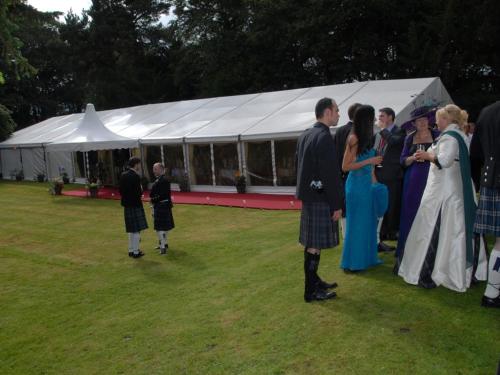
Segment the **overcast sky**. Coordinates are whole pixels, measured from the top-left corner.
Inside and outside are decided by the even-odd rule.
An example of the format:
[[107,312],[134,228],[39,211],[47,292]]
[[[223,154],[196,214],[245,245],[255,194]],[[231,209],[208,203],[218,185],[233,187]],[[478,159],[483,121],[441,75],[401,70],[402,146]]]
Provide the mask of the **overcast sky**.
[[[28,0],[27,3],[40,11],[59,11],[65,13],[61,18],[60,16],[60,21],[64,21],[64,16],[71,8],[75,14],[81,15],[82,9],[88,10],[92,4],[92,0]],[[163,15],[160,19],[163,25],[167,25],[167,23],[173,19],[173,16]]]
[[41,11],[60,11],[66,14],[71,8],[74,13],[81,15],[82,9],[89,9],[91,5],[91,0],[28,0],[27,3]]

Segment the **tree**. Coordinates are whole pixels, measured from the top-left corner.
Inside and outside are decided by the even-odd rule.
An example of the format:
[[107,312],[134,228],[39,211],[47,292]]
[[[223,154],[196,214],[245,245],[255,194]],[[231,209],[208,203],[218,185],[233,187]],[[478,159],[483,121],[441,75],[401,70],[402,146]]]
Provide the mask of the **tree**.
[[10,111],[4,106],[0,104],[0,142],[3,141],[9,137],[15,129],[16,128],[16,124],[15,123],[10,115]]
[[1,59],[0,64],[0,84],[4,84],[8,75],[13,75],[17,80],[21,77],[28,77],[36,73],[36,70],[21,53],[22,42],[15,34],[18,29],[18,25],[12,20],[11,13],[12,9],[20,5],[24,4],[25,0],[3,0],[0,4],[0,55]]

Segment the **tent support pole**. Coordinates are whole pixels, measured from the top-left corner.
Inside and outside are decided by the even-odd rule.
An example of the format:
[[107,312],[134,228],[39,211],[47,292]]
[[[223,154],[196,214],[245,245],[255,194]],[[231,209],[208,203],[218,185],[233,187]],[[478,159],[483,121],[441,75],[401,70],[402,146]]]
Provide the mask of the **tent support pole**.
[[139,155],[141,162],[142,176],[145,176],[145,164],[143,154],[143,149],[142,144],[139,144]]
[[215,172],[215,168],[214,151],[214,144],[212,143],[210,143],[210,151],[211,163],[212,181],[212,185],[215,186],[216,186]]
[[71,152],[72,157],[71,158],[72,168],[73,182],[77,181],[76,180],[76,173],[75,164],[76,152]]
[[163,165],[164,166],[165,166],[165,162],[164,151],[163,145],[160,145],[161,157],[161,161]]
[[88,152],[84,152],[85,166],[85,173],[87,181],[90,182],[90,176],[89,163]]
[[241,175],[244,175],[243,167],[242,154],[242,146],[239,135],[238,137],[237,144],[238,163],[239,173],[240,171]]
[[240,161],[241,165],[241,169],[242,175],[246,178],[247,184],[248,186],[250,183],[250,181],[247,175],[247,169],[245,151],[245,146],[244,142],[240,140],[240,145],[241,159]]
[[186,173],[189,185],[191,184],[190,177],[189,158],[188,156],[189,152],[189,145],[185,143],[185,140],[183,140],[182,144],[183,148],[184,164],[184,172]]
[[45,168],[46,176],[47,180],[49,180],[49,170],[47,160],[47,152],[46,148],[42,143],[43,155]]
[[22,148],[19,148],[20,162],[21,166],[21,170],[23,173],[24,174],[23,158],[22,157]]
[[275,149],[275,141],[273,140],[271,140],[272,167],[273,177],[273,186],[277,186],[277,176],[276,168]]

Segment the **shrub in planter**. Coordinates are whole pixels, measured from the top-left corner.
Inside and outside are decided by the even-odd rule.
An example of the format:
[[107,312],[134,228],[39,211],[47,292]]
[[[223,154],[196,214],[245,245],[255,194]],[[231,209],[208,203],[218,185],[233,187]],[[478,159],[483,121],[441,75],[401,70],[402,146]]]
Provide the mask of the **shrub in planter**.
[[65,172],[64,171],[61,175],[61,178],[64,184],[69,184],[70,181],[67,173]]
[[49,192],[53,195],[61,195],[64,185],[64,183],[60,177],[59,177],[52,179],[49,183]]
[[15,177],[16,181],[20,181],[24,180],[24,174],[23,170],[20,170],[20,171],[16,173]]
[[241,194],[246,193],[246,177],[238,173],[236,177],[235,185],[237,190],[237,192]]
[[36,178],[38,182],[43,182],[45,181],[45,177],[44,173],[38,173]]

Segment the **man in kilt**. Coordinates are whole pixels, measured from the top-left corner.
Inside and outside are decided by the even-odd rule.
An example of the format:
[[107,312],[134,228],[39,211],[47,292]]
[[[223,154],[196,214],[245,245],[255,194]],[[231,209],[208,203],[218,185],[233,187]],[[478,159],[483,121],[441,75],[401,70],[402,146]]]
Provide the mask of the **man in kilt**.
[[304,131],[298,140],[296,153],[297,179],[296,197],[302,201],[299,242],[304,246],[304,262],[305,284],[304,298],[306,302],[327,300],[335,297],[336,293],[327,290],[336,287],[337,283],[328,283],[322,280],[317,273],[320,261],[321,249],[336,247],[339,243],[338,226],[337,222],[342,215],[343,193],[340,168],[336,158],[335,147],[329,128],[337,125],[339,118],[338,107],[335,101],[329,98],[323,98],[316,103],[315,113],[317,121],[312,127]]
[[152,186],[150,196],[153,212],[154,224],[154,228],[157,234],[159,241],[160,254],[165,255],[168,248],[167,239],[167,232],[175,227],[172,212],[172,206],[170,181],[164,176],[165,168],[161,163],[155,163],[153,166],[153,172],[156,178],[156,179]]
[[500,100],[482,109],[478,119],[472,140],[470,154],[472,160],[482,156],[483,164],[483,168],[480,181],[480,195],[478,208],[476,214],[474,232],[481,234],[489,234],[496,237],[496,241],[493,249],[490,255],[488,271],[488,281],[486,289],[482,299],[482,305],[486,307],[500,308]]
[[139,258],[145,254],[139,250],[140,235],[140,231],[148,228],[144,210],[141,198],[142,194],[142,188],[139,174],[140,166],[140,159],[136,157],[130,157],[128,164],[128,169],[120,176],[120,184],[121,204],[124,208],[124,215],[126,231],[128,233],[129,241],[128,253],[130,257]]

